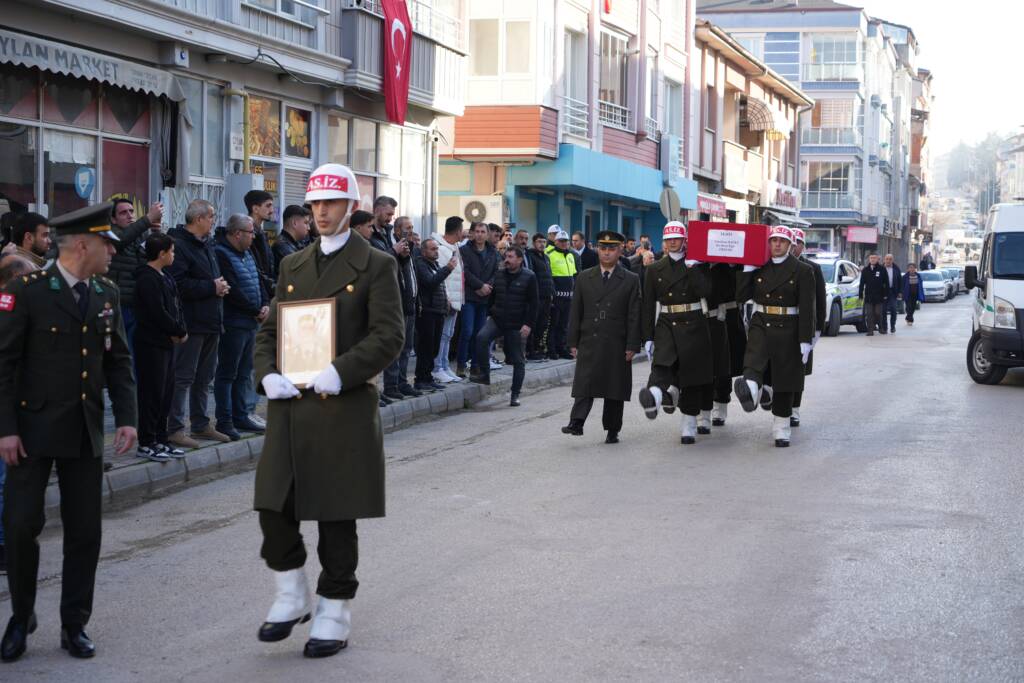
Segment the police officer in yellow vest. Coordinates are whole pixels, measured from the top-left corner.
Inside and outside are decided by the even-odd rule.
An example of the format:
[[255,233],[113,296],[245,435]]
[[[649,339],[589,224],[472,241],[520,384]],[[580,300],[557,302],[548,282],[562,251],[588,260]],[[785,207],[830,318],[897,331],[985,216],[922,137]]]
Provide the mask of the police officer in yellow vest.
[[[749,326],[743,376],[735,379],[734,390],[745,412],[755,411],[763,392],[772,392],[773,434],[776,447],[789,447],[791,432],[790,420],[795,392],[803,391],[805,367],[812,348],[815,317],[815,283],[813,270],[790,253],[793,236],[791,229],[777,224],[769,232],[770,259],[762,267],[745,266],[738,282],[737,301],[754,300],[754,311]],[[765,375],[770,369],[771,387],[767,387]]]
[[[681,222],[673,221],[665,225],[663,232],[664,257],[646,268],[644,279],[642,327],[648,355],[653,353],[650,379],[647,386],[639,392],[639,400],[648,418],[654,419],[662,404],[667,409],[675,405],[677,391],[682,393],[677,402],[682,414],[681,444],[694,444],[698,431],[697,417],[704,402],[710,402],[713,394],[713,352],[712,339],[706,315],[707,309],[706,299],[711,293],[711,281],[707,269],[696,260],[685,260],[686,228]],[[710,433],[710,422],[700,433]],[[660,314],[655,314],[658,304],[661,308]]]
[[80,209],[49,222],[58,235],[59,257],[51,267],[14,281],[0,297],[0,455],[7,466],[3,513],[12,614],[0,646],[0,657],[9,662],[24,654],[28,635],[36,629],[35,601],[39,555],[38,537],[44,526],[44,497],[51,471],[57,469],[64,540],[61,603],[61,646],[76,658],[94,657],[95,646],[83,630],[92,612],[95,577],[100,550],[104,435],[104,386],[111,398],[116,426],[114,445],[120,455],[133,447],[136,440],[137,404],[132,362],[126,340],[116,284],[101,275],[107,272],[117,238],[110,229],[110,203]]
[[560,229],[555,236],[555,243],[546,249],[551,268],[555,291],[548,337],[548,355],[550,359],[572,359],[567,343],[570,312],[577,273],[576,255],[569,247],[569,235]]

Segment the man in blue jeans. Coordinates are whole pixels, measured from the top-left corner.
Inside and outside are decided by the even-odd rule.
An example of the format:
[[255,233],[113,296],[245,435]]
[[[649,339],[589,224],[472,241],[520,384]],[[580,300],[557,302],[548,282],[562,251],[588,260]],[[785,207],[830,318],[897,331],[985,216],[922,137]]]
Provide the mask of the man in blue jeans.
[[465,302],[461,311],[461,331],[459,340],[457,373],[459,377],[466,378],[466,365],[471,360],[473,373],[480,372],[483,365],[489,366],[489,357],[486,353],[482,358],[477,354],[473,343],[476,336],[483,327],[487,317],[489,300],[492,293],[499,262],[498,252],[488,239],[488,225],[482,222],[476,222],[471,225],[470,240],[460,248],[463,265],[465,288]]
[[214,383],[216,406],[217,431],[228,436],[232,441],[240,439],[239,431],[263,432],[264,428],[250,419],[247,404],[247,379],[252,376],[255,335],[258,326],[269,314],[269,306],[260,283],[260,274],[250,249],[254,233],[252,218],[241,214],[231,216],[224,231],[216,236],[215,248],[219,267],[230,288],[224,299],[224,329],[218,347],[218,362]]

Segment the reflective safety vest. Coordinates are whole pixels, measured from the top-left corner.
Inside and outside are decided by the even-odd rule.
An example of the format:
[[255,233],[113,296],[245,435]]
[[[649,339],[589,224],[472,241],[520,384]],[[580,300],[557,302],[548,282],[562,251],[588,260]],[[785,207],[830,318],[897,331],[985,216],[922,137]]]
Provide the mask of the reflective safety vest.
[[571,251],[565,252],[560,252],[553,246],[548,248],[547,253],[551,265],[552,277],[556,278],[561,277],[572,277],[577,274],[575,256]]

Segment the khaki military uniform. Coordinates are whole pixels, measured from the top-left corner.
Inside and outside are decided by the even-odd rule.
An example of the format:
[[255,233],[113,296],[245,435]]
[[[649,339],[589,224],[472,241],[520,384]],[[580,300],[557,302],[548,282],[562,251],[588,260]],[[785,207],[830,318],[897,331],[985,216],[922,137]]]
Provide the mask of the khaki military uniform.
[[87,279],[87,305],[83,316],[71,288],[55,264],[48,269],[14,280],[0,296],[0,436],[20,436],[27,455],[18,465],[7,467],[3,516],[13,617],[27,621],[34,608],[39,552],[37,538],[44,525],[44,496],[51,469],[55,466],[60,486],[65,549],[61,609],[62,624],[84,626],[91,614],[95,573],[100,549],[104,432],[104,386],[109,394],[117,427],[137,425],[136,387],[120,309],[118,288],[104,276]]

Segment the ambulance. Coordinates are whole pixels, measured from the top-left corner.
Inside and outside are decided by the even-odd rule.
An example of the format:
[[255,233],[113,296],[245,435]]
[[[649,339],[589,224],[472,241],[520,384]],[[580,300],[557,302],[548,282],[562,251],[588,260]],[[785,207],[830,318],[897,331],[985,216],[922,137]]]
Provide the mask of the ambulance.
[[967,265],[964,276],[972,303],[972,332],[966,354],[967,370],[976,383],[993,385],[1001,382],[1009,368],[1024,366],[1024,201],[996,204],[990,208],[978,266]]

